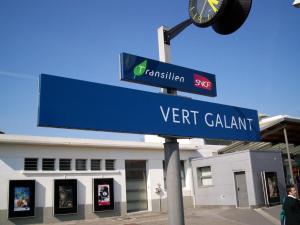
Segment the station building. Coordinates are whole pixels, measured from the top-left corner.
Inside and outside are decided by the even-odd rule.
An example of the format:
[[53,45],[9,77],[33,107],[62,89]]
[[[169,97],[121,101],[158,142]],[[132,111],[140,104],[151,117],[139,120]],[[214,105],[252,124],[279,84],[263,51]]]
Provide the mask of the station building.
[[[166,203],[167,194],[165,184],[163,139],[145,135],[145,142],[139,142],[100,140],[69,138],[45,137],[0,134],[0,191],[1,195],[0,208],[0,224],[22,224],[26,220],[26,224],[43,223],[53,223],[71,220],[80,220],[116,216],[123,216],[129,213],[144,211],[150,211],[155,212],[166,211]],[[289,172],[284,141],[279,133],[284,127],[290,135],[289,150],[292,156],[293,175],[296,176],[299,171],[298,155],[300,151],[298,147],[300,138],[298,133],[300,119],[284,116],[261,119],[261,132],[264,142],[255,143],[200,139],[180,140],[181,178],[182,182],[184,207],[217,207],[221,206],[236,207],[259,207],[267,204],[261,176],[262,172],[273,172],[277,175],[279,193],[281,198],[284,196],[286,183],[289,183],[291,177]],[[26,218],[8,218],[9,210],[9,180],[35,180],[35,210],[34,217]],[[58,179],[77,179],[77,209],[75,214],[54,215],[54,181]],[[93,179],[113,178],[114,206],[112,210],[96,212],[93,206]]]
[[[24,180],[28,179],[36,181],[35,218],[25,218],[30,223],[53,223],[66,220],[83,219],[112,216],[121,216],[131,212],[146,211],[166,211],[166,193],[164,183],[163,161],[164,157],[163,145],[159,143],[143,142],[111,141],[83,139],[48,137],[25,136],[2,134],[0,138],[0,191],[1,195],[0,208],[0,224],[10,224],[18,223],[21,219],[7,219],[8,209],[9,180]],[[54,179],[77,179],[77,199],[78,209],[76,214],[72,215],[54,216]],[[181,168],[184,203],[185,207],[193,207],[192,186],[192,179],[190,162],[191,158],[203,157],[196,143],[180,144]],[[93,212],[93,182],[94,178],[114,178],[114,209],[110,211],[104,211],[99,213]],[[157,193],[159,186],[161,191]]]
[[[220,149],[217,154],[210,157],[196,158],[191,160],[195,194],[195,206],[214,206],[253,207],[269,206],[273,204],[278,204],[285,197],[285,188],[287,184],[295,184],[298,188],[300,194],[300,134],[300,119],[287,116],[280,115],[272,117],[262,117],[260,121],[261,138],[262,142],[252,142],[236,141],[225,147]],[[270,202],[267,193],[269,187],[264,187],[264,174],[269,174],[273,175],[270,179],[276,178],[276,187],[270,187],[278,189],[274,193],[274,202]],[[269,181],[274,182],[274,180]]]

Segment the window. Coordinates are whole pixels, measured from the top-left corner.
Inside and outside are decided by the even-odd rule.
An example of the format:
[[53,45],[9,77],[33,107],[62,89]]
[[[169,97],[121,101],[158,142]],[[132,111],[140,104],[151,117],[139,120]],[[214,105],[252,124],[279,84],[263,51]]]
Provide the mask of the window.
[[66,171],[72,170],[71,169],[71,159],[60,159],[59,162],[59,170]]
[[86,170],[86,159],[76,159],[76,170],[80,170],[81,171]]
[[109,159],[105,160],[105,169],[108,170],[115,170],[115,160],[114,160]]
[[101,160],[99,159],[91,159],[91,170],[101,170]]
[[[181,179],[182,187],[185,187],[186,185],[186,177],[185,173],[184,160],[180,160],[180,171]],[[164,180],[165,188],[167,187],[166,178],[166,171],[165,166],[165,162],[163,159],[163,170]]]
[[49,171],[54,171],[55,169],[55,159],[51,158],[43,158],[42,161],[42,170]]
[[197,168],[198,187],[206,186],[210,186],[214,183],[212,183],[212,178],[211,167],[209,166],[205,167],[201,167]]
[[24,161],[24,170],[33,171],[38,170],[38,158],[25,158]]

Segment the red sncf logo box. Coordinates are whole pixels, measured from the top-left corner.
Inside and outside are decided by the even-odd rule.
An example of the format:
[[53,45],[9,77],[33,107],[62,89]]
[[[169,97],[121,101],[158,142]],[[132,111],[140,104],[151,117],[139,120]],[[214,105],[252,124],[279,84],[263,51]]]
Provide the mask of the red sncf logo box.
[[194,75],[194,86],[197,88],[199,88],[207,90],[211,90],[212,88],[212,82],[206,77],[201,75],[195,74]]

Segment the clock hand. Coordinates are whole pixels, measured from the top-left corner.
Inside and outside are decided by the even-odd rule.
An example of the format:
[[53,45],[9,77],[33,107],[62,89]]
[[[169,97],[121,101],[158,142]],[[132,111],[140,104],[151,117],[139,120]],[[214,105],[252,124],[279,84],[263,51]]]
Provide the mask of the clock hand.
[[217,0],[208,0],[208,2],[211,7],[214,11],[215,12],[219,11],[218,10],[215,6],[219,4],[219,1]]
[[200,16],[201,18],[203,13],[205,6],[206,8],[207,1],[208,0],[206,0],[200,14]]

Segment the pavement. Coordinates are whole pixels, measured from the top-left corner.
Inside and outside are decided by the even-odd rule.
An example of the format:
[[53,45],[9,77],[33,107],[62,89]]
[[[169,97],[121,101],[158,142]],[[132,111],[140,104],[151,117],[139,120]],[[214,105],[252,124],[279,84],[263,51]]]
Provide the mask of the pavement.
[[256,212],[257,212],[263,216],[274,224],[280,225],[281,224],[279,219],[279,215],[282,207],[282,205],[276,205],[278,206],[269,207],[265,207],[257,209],[256,208]]
[[[276,207],[254,209],[244,208],[246,209],[228,208],[218,208],[210,209],[206,208],[186,209],[185,212],[185,224],[188,225],[256,225],[278,225],[280,224],[278,216],[280,210],[280,206],[274,206]],[[158,213],[144,212],[142,213],[133,213],[128,215],[124,217],[119,217],[105,218],[81,221],[71,221],[59,223],[59,224],[64,225],[72,225],[76,224],[81,225],[99,225],[97,224],[106,225],[168,225],[167,217],[167,213]]]

